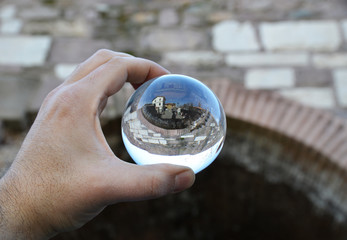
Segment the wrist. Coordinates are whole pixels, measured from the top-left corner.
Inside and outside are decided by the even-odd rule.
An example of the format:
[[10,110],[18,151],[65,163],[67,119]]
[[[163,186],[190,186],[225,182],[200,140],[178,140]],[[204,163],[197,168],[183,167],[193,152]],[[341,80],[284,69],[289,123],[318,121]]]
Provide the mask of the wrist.
[[27,240],[34,239],[49,239],[48,234],[44,231],[42,226],[35,215],[35,210],[31,206],[32,201],[30,197],[26,196],[25,191],[21,190],[17,183],[16,179],[9,173],[0,179],[0,239],[8,240],[17,239],[15,240],[29,239]]

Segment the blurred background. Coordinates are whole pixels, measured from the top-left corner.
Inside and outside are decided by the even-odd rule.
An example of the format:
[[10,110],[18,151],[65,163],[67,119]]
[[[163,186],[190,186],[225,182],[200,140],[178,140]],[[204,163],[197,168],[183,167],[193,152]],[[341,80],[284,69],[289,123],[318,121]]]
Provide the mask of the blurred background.
[[[60,235],[57,239],[347,239],[347,194],[343,187],[346,183],[347,139],[347,0],[174,0],[107,0],[103,1],[77,0],[0,0],[0,174],[3,175],[13,160],[46,94],[60,84],[74,69],[77,65],[99,49],[106,48],[150,59],[161,64],[172,72],[192,76],[206,83],[216,92],[225,108],[228,120],[227,140],[220,156],[210,167],[197,175],[196,184],[188,191],[161,199],[136,203],[124,203],[109,207],[93,221],[77,231]],[[133,90],[127,84],[121,92],[111,98],[102,118],[103,129],[109,143],[116,155],[127,161],[132,161],[125,150],[120,135],[120,120],[125,103]]]

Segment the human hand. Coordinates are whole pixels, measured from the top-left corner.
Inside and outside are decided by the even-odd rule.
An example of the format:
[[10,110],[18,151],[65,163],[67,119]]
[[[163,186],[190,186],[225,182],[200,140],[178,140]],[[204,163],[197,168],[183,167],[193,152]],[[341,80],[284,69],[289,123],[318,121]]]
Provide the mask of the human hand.
[[46,239],[58,233],[75,229],[81,226],[90,220],[103,210],[108,205],[123,201],[132,201],[156,198],[167,194],[181,191],[191,186],[194,181],[194,174],[191,169],[179,166],[164,164],[141,166],[124,162],[115,156],[108,145],[101,129],[99,117],[107,102],[107,98],[120,90],[126,81],[137,86],[145,81],[169,73],[164,68],[148,60],[133,57],[126,54],[113,52],[108,50],[101,50],[77,67],[64,83],[50,93],[43,103],[36,119],[11,167],[6,174],[0,181],[0,233],[1,239]]

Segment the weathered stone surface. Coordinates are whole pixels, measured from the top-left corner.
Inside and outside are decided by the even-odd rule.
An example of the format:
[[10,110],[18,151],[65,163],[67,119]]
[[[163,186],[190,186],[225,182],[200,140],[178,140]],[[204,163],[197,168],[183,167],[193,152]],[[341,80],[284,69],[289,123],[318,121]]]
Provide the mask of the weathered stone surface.
[[64,63],[55,65],[54,69],[55,75],[58,79],[63,80],[67,77],[76,69],[77,65],[75,64],[62,64]]
[[51,35],[53,31],[54,31],[52,26],[56,25],[55,24],[54,22],[50,21],[25,21],[27,22],[23,22],[22,33],[26,35]]
[[342,22],[342,26],[344,38],[347,43],[347,20],[345,20]]
[[332,77],[332,75],[330,69],[314,68],[297,68],[296,71],[296,79],[297,79],[296,83],[296,87],[330,87],[332,82],[333,82]]
[[6,172],[12,163],[16,156],[20,148],[20,143],[16,143],[16,144],[7,145],[3,146],[0,145],[0,177],[2,177]]
[[299,88],[284,90],[279,91],[280,94],[285,97],[301,103],[305,105],[317,108],[331,108],[335,107],[335,103],[334,96],[333,92],[331,88],[325,88],[308,87],[304,88]]
[[49,62],[54,63],[72,63],[76,64],[81,62],[85,60],[93,54],[98,50],[104,48],[111,49],[111,44],[107,41],[101,40],[97,40],[82,38],[56,38],[53,45],[50,56]]
[[148,29],[142,33],[140,44],[142,48],[154,51],[168,51],[179,50],[194,49],[203,47],[206,43],[206,36],[204,32],[195,30],[187,29],[164,29],[153,28]]
[[51,28],[51,35],[55,36],[68,37],[88,37],[90,34],[90,30],[88,25],[85,19],[80,18],[70,21],[66,21],[62,20],[56,21],[52,30]]
[[8,20],[3,20],[0,24],[0,33],[3,34],[19,34],[21,31],[23,23],[22,22],[20,19],[6,19]]
[[285,68],[278,68],[276,69],[252,69],[247,72],[245,78],[245,84],[246,88],[253,89],[274,89],[294,87],[295,85],[295,73],[293,69]]
[[0,65],[9,65],[32,66],[39,66],[44,64],[46,60],[47,55],[51,45],[51,37],[45,36],[4,36],[0,38]]
[[209,23],[215,24],[219,22],[230,20],[233,18],[233,14],[229,11],[223,10],[225,11],[221,10],[223,11],[214,11],[209,13],[207,19]]
[[315,54],[312,59],[314,66],[320,68],[331,68],[346,67],[347,65],[347,54]]
[[223,56],[212,51],[179,51],[177,52],[168,52],[163,54],[163,59],[162,61],[164,65],[174,65],[195,66],[195,67],[202,66],[217,66],[223,62]]
[[3,127],[3,123],[0,119],[0,144],[2,144],[4,140],[4,134]]
[[59,9],[55,8],[48,7],[42,6],[34,6],[36,7],[31,7],[22,9],[19,13],[19,17],[23,19],[30,20],[47,20],[54,19],[59,17],[60,13]]
[[228,66],[237,67],[262,66],[281,66],[285,65],[296,66],[304,66],[309,64],[309,55],[306,53],[251,53],[247,54],[228,54],[226,57],[226,63]]
[[225,21],[215,25],[212,30],[213,38],[213,46],[215,50],[224,52],[233,51],[252,51],[259,50],[259,45],[258,45],[254,29],[250,23],[242,23],[234,21]]
[[4,5],[4,6],[0,8],[0,19],[3,20],[13,19],[15,17],[17,10],[16,6],[14,5]]
[[153,24],[156,20],[157,19],[155,14],[152,12],[139,12],[135,14],[131,17],[132,22],[136,24],[142,25],[149,24]]
[[177,11],[173,8],[168,8],[162,10],[159,15],[159,25],[163,27],[173,26],[178,24],[179,20],[179,17]]
[[38,112],[43,101],[49,92],[51,91],[62,83],[62,81],[50,75],[45,75],[42,79],[35,92],[28,103],[27,109],[27,112],[35,113]]
[[0,119],[14,120],[18,120],[23,119],[24,114],[29,105],[31,100],[35,95],[36,90],[40,84],[40,80],[34,80],[12,77],[14,76],[2,76],[0,79]]
[[338,104],[342,107],[347,107],[347,70],[346,68],[344,69],[339,69],[334,71],[334,75],[335,91],[336,91]]
[[260,33],[263,44],[266,50],[274,51],[275,50],[302,50],[325,51],[330,51],[337,50],[341,43],[341,39],[338,24],[333,21],[299,21],[295,22],[288,22],[266,23],[262,23],[260,26]]

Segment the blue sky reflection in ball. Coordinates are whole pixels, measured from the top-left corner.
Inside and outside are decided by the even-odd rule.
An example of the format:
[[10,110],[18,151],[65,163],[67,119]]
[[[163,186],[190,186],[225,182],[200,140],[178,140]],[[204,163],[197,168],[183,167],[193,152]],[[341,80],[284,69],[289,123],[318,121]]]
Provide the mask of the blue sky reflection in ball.
[[225,139],[226,129],[226,123],[225,114],[221,104],[215,95],[206,85],[195,79],[187,76],[174,74],[169,74],[151,80],[141,85],[129,99],[124,112],[122,122],[122,135],[125,146],[129,154],[136,163],[141,165],[146,164],[167,163],[186,166],[190,167],[196,173],[202,170],[212,163],[221,151]]

